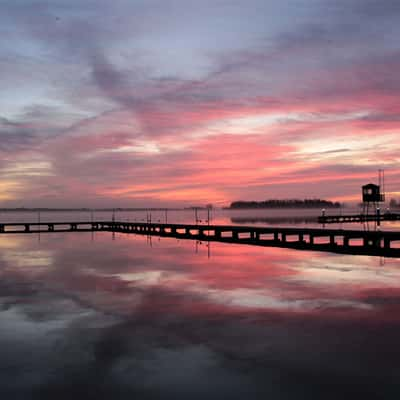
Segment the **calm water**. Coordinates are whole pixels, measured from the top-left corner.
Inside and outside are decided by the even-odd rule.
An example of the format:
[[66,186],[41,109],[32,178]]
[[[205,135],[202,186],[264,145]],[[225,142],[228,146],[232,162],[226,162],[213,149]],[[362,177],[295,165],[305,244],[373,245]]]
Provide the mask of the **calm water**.
[[360,256],[351,256],[217,243],[199,243],[183,240],[98,232],[30,235],[0,235],[0,399],[69,399],[73,398],[214,399],[228,398],[237,399],[267,398],[272,399],[336,399],[340,398],[399,399],[400,392],[400,260]]

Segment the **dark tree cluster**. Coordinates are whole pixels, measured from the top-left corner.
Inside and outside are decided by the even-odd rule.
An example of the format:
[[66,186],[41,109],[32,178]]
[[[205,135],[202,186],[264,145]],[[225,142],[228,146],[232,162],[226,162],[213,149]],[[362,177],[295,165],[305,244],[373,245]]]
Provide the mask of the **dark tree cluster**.
[[260,201],[238,201],[232,202],[229,208],[237,209],[242,208],[338,208],[342,205],[338,202],[333,202],[328,200],[318,199],[285,199],[281,200],[275,199]]

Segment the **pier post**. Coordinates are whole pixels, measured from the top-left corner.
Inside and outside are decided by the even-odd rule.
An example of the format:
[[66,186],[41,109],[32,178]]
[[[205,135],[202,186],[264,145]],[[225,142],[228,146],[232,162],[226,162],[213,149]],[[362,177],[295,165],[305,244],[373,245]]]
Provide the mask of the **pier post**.
[[29,224],[25,224],[25,232],[30,232],[30,225]]

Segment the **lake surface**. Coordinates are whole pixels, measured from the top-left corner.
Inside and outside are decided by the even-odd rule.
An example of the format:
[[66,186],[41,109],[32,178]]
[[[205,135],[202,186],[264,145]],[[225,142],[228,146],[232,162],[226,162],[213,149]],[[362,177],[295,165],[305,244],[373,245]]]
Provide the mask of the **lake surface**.
[[265,399],[355,399],[398,399],[400,395],[400,260],[219,243],[209,243],[175,239],[98,232],[94,233],[54,233],[23,235],[0,235],[0,397],[6,399],[69,399],[73,398],[106,399],[204,399]]

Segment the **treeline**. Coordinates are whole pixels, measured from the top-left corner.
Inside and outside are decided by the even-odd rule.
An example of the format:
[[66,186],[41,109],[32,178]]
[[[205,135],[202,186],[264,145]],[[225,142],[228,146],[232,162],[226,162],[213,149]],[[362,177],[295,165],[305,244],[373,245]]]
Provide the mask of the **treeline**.
[[337,202],[333,202],[328,200],[318,199],[286,199],[282,200],[274,199],[269,200],[261,201],[260,202],[254,201],[236,201],[231,203],[229,208],[237,209],[244,208],[337,208],[341,207],[341,203]]

